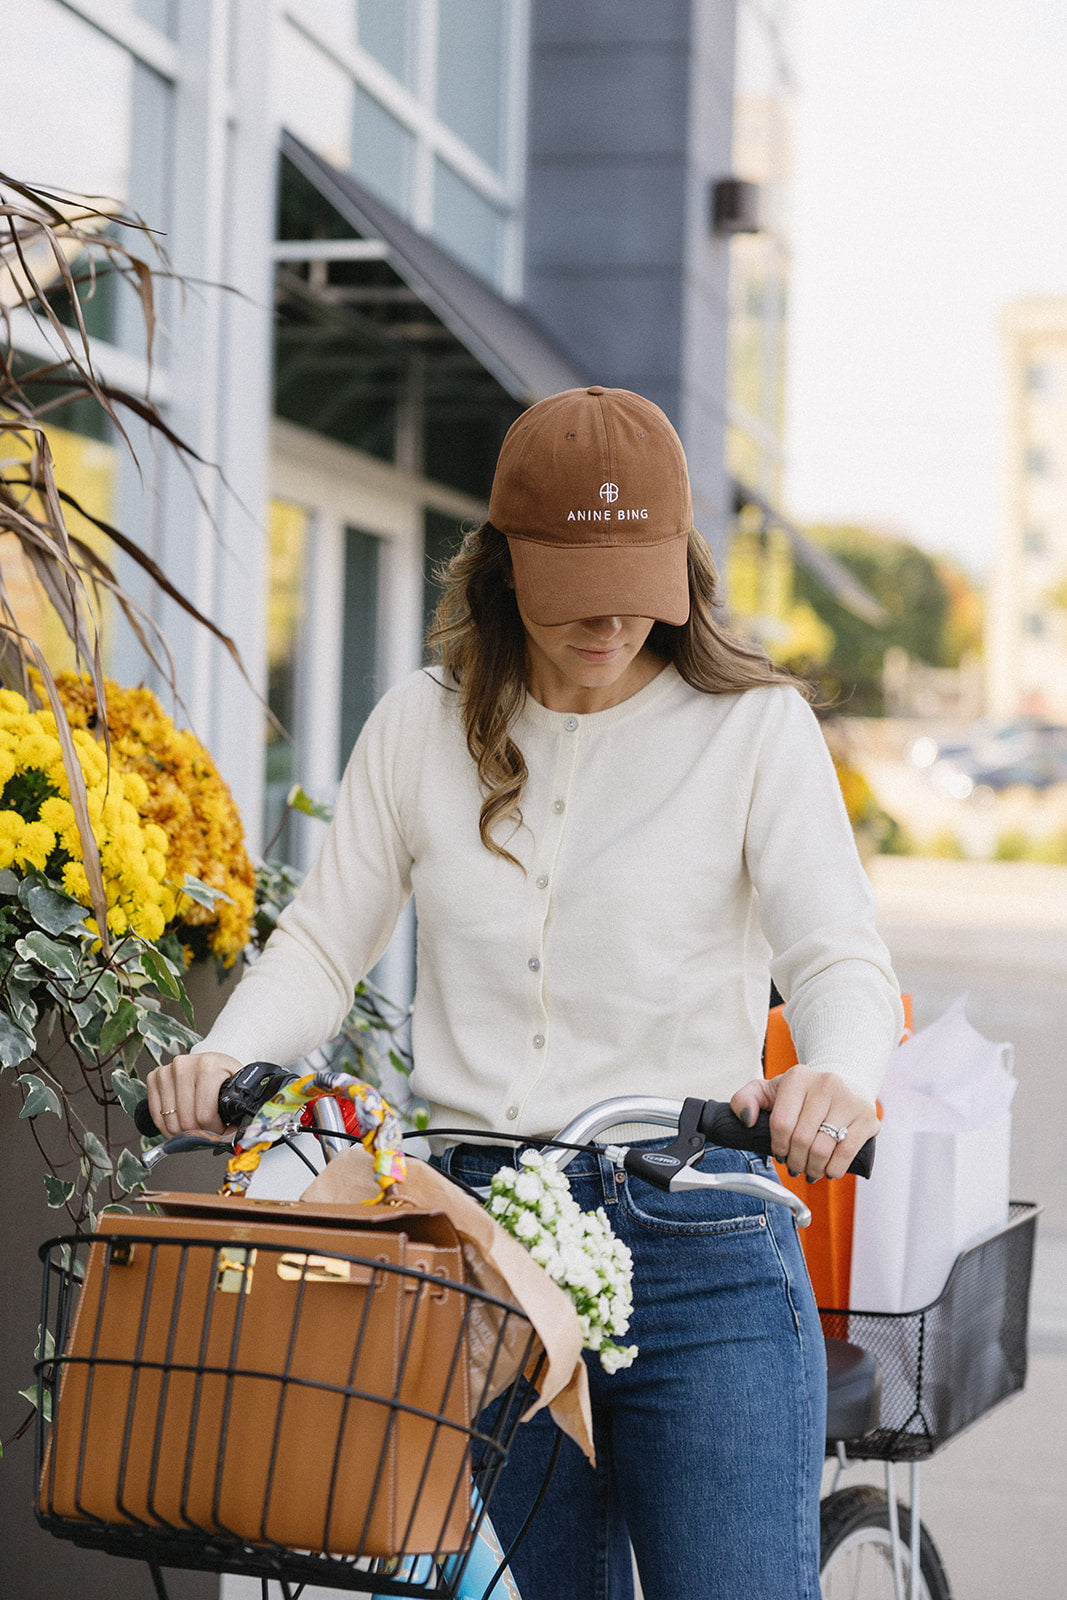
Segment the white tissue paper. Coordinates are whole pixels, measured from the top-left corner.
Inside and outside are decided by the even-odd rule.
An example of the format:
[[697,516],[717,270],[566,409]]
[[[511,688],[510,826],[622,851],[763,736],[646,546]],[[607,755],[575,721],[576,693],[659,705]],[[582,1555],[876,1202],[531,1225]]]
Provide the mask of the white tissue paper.
[[849,1305],[856,1310],[899,1312],[920,1309],[938,1298],[958,1253],[1005,1225],[1008,1219],[1011,1103],[1016,1087],[1012,1045],[991,1043],[966,1020],[964,994],[933,1024],[911,1036],[894,1050],[880,1096],[883,1112],[872,1178],[856,1185]]

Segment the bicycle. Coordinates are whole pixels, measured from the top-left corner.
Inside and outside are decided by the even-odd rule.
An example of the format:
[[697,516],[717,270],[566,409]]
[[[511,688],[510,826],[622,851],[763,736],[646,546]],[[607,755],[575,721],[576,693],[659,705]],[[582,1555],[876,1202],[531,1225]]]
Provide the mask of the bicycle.
[[[893,1351],[881,1350],[881,1361],[853,1339],[863,1313],[826,1311],[829,1393],[827,1448],[839,1457],[834,1483],[822,1504],[822,1581],[825,1600],[872,1600],[883,1594],[898,1600],[949,1600],[949,1586],[934,1541],[919,1519],[918,1462],[969,1421],[957,1418],[951,1431],[927,1415],[921,1360],[916,1408],[922,1427],[884,1425],[885,1370],[893,1376]],[[487,1517],[492,1491],[522,1406],[514,1388],[501,1408],[506,1423],[490,1437],[471,1427],[463,1439],[466,1468],[478,1453],[462,1539],[448,1547],[453,1553],[396,1560],[360,1546],[343,1559],[270,1545],[266,1554],[246,1538],[227,1541],[214,1524],[200,1529],[203,1547],[197,1551],[174,1527],[153,1528],[143,1515],[137,1528],[80,1524],[39,1505],[37,1518],[59,1536],[148,1560],[160,1598],[167,1600],[161,1568],[169,1564],[239,1572],[278,1582],[288,1600],[294,1583],[313,1583],[374,1594],[453,1596],[455,1600],[485,1600],[519,1595]],[[768,1174],[708,1174],[692,1168],[709,1136],[721,1144],[770,1155],[766,1112],[753,1129],[746,1129],[725,1106],[707,1102],[629,1097],[599,1103],[564,1128],[544,1159],[563,1171],[576,1148],[597,1148],[619,1167],[669,1190],[715,1187],[743,1192],[792,1209],[801,1227],[809,1220],[806,1206]],[[42,1327],[48,1327],[50,1301],[58,1314],[57,1352],[63,1350],[77,1288],[72,1272],[78,1245],[59,1239],[41,1248],[46,1262]],[[225,1123],[245,1122],[288,1076],[257,1062],[234,1077],[219,1097]],[[336,1101],[324,1096],[340,1087],[344,1074],[322,1074],[324,1097],[315,1102],[316,1138],[328,1160],[350,1141]],[[612,1126],[637,1121],[676,1130],[676,1138],[661,1151],[594,1142]],[[1017,1207],[1012,1223],[997,1239],[1010,1248],[1015,1289],[1028,1268],[1037,1207]],[[882,1459],[886,1462],[887,1490],[838,1487],[842,1469],[856,1459]],[[1025,1381],[1025,1291],[1018,1363],[1019,1317],[1015,1318],[1011,1385],[972,1409],[976,1415]],[[38,1381],[61,1408],[62,1354],[38,1362]],[[911,1506],[898,1505],[892,1483],[893,1462],[911,1462]],[[202,1147],[205,1141],[179,1135],[148,1154],[152,1165],[162,1154]],[[318,1244],[294,1273],[303,1295],[312,1260],[322,1263]],[[228,1266],[245,1294],[248,1251]],[[48,1469],[43,1410],[38,1425],[38,1469]],[[968,1275],[967,1259],[988,1249],[984,1244],[960,1258],[949,1282]],[[920,1346],[940,1302],[920,1313]],[[494,1313],[515,1323],[523,1313],[498,1301]],[[524,1144],[512,1135],[483,1135],[494,1143]],[[464,1285],[438,1274],[434,1281],[461,1293]],[[435,1417],[433,1427],[458,1429],[457,1419]],[[431,1275],[415,1272],[420,1298]],[[865,1146],[858,1167],[869,1166],[871,1151]],[[381,1281],[385,1262],[367,1267]],[[126,1229],[133,1248],[143,1236]],[[902,1332],[901,1319],[881,1319]],[[286,1250],[267,1245],[284,1261]]]

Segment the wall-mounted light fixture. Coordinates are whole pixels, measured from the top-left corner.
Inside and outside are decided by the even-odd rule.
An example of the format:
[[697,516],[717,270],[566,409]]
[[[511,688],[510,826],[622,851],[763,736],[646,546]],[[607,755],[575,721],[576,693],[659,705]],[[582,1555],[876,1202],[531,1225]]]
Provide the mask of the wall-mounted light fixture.
[[713,181],[710,188],[710,218],[712,230],[715,234],[727,236],[740,233],[757,233],[761,231],[760,184],[733,177]]

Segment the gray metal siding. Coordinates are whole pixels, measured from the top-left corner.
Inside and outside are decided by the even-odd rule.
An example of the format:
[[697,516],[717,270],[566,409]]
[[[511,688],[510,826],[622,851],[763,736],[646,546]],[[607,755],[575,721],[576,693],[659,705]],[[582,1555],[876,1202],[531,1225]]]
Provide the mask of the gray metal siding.
[[708,183],[731,169],[735,0],[534,0],[532,13],[529,162],[526,222],[526,305],[576,362],[602,383],[635,389],[660,404],[679,428],[687,449],[700,525],[720,552],[725,529],[726,490],[724,460],[728,246],[708,233]]

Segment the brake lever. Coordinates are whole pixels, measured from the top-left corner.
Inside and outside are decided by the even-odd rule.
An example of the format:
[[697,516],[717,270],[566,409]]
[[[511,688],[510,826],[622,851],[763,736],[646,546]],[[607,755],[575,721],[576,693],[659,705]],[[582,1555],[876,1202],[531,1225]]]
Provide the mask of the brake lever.
[[708,1173],[687,1166],[673,1175],[668,1185],[669,1192],[681,1192],[699,1189],[719,1189],[748,1195],[785,1206],[794,1212],[799,1228],[810,1226],[812,1219],[810,1210],[799,1196],[774,1179],[755,1173]]
[[167,1156],[209,1150],[218,1155],[233,1156],[236,1142],[233,1136],[215,1135],[207,1133],[182,1133],[166,1140],[143,1153],[139,1159],[149,1171]]

